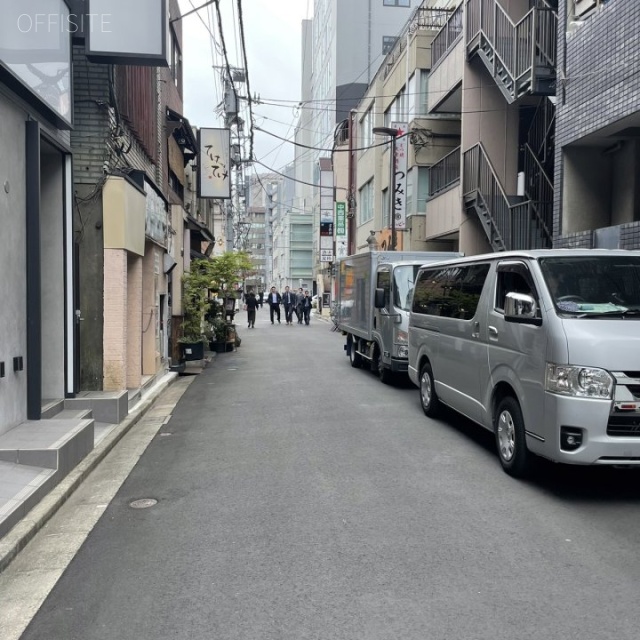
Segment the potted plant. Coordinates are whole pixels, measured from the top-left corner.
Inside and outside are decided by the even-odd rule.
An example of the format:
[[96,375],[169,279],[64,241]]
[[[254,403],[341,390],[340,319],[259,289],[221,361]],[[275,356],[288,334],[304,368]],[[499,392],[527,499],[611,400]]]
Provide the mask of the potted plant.
[[196,260],[191,263],[191,270],[183,275],[183,318],[182,325],[183,335],[179,340],[182,360],[201,360],[204,356],[204,348],[207,341],[204,329],[204,318],[208,303],[208,292],[211,281],[208,264],[209,260]]
[[215,352],[221,353],[226,351],[227,333],[227,322],[223,316],[218,316],[212,319],[210,327],[211,336],[211,340],[209,344],[211,350]]

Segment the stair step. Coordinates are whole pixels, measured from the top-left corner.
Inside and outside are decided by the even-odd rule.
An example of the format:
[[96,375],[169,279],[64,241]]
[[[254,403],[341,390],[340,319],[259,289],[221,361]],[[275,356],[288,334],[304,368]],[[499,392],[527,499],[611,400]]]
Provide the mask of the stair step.
[[23,518],[56,484],[56,470],[36,466],[24,465],[0,461],[0,539]]
[[57,420],[63,419],[66,420],[71,420],[75,419],[77,420],[88,419],[93,418],[93,414],[91,408],[87,409],[64,409],[50,418],[50,419]]
[[129,395],[127,390],[122,391],[108,392],[81,392],[74,398],[65,400],[65,408],[70,409],[92,409],[93,416],[96,421],[117,424],[124,420],[128,414],[129,408]]
[[49,419],[24,422],[0,436],[0,461],[47,468],[56,470],[64,475],[89,453],[94,447],[94,419]]

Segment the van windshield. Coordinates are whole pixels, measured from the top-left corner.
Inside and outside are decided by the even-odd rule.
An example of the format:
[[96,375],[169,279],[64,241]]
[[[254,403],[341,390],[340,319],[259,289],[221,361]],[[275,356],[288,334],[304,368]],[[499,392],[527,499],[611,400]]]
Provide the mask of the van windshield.
[[599,256],[553,257],[540,259],[541,270],[557,309],[560,313],[582,317],[625,316],[640,316],[640,257],[634,256]]
[[415,281],[420,265],[404,265],[394,269],[394,295],[393,302],[394,306],[406,311],[410,310]]

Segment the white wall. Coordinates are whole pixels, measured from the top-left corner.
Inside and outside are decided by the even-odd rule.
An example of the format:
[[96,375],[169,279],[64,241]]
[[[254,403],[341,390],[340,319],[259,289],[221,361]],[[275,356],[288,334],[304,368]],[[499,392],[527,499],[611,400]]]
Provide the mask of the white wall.
[[[0,93],[0,148],[4,150],[0,155],[0,272],[2,276],[0,280],[0,361],[5,363],[5,377],[0,379],[0,434],[26,419],[26,323],[25,317],[26,301],[26,229],[25,218],[26,214],[25,131],[25,115]],[[23,356],[25,364],[25,370],[14,374],[12,361],[15,356]]]

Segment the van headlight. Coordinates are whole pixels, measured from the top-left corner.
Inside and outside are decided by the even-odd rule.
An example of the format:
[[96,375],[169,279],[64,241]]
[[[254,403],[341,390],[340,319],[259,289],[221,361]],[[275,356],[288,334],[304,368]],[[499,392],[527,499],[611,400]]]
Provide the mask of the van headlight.
[[558,365],[547,363],[545,381],[545,390],[557,394],[576,397],[584,397],[602,399],[609,399],[613,398],[614,379],[607,371],[598,368]]

